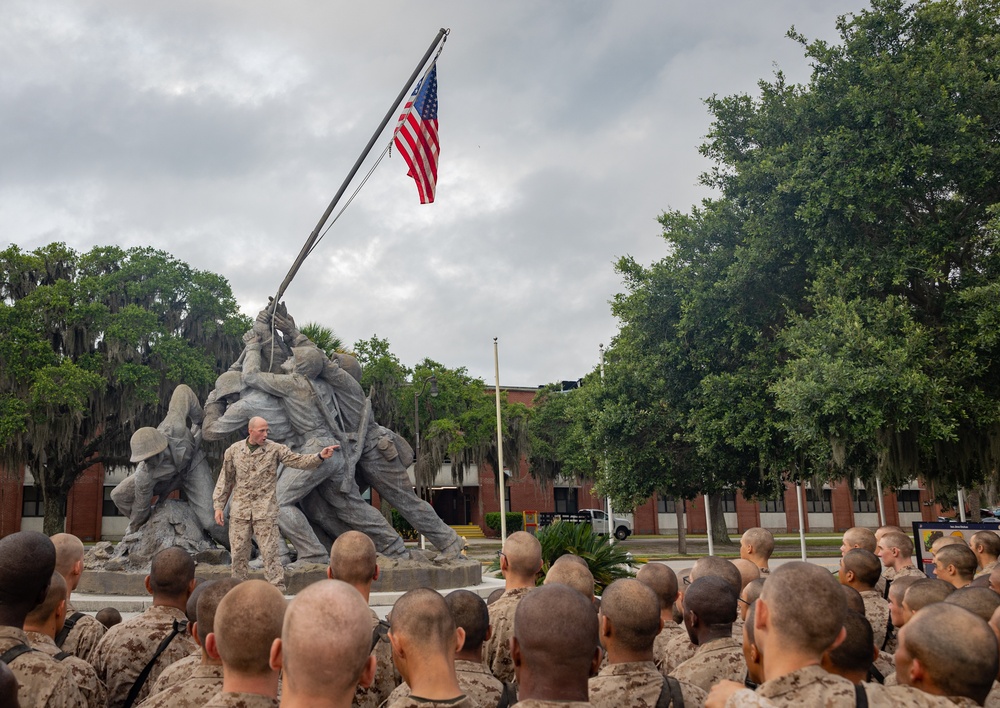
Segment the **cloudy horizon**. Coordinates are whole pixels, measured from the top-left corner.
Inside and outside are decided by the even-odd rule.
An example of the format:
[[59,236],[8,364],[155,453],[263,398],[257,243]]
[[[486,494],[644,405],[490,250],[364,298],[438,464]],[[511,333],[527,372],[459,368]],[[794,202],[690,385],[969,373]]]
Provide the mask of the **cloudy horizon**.
[[[711,125],[704,98],[750,92],[780,69],[792,82],[807,82],[810,68],[799,45],[784,36],[791,26],[810,39],[837,40],[836,17],[866,7],[863,3],[768,0],[754,3],[618,1],[364,3],[164,2],[12,0],[0,15],[0,146],[0,220],[6,241],[28,251],[59,240],[82,252],[96,245],[150,246],[229,279],[242,310],[252,317],[275,291],[336,190],[440,26],[452,29],[438,65],[441,151],[436,204],[422,206],[401,157],[392,152],[302,267],[283,298],[298,322],[319,321],[349,344],[378,334],[409,367],[426,357],[493,382],[493,337],[499,337],[501,386],[533,386],[582,376],[598,364],[598,344],[608,345],[618,329],[607,303],[622,287],[613,263],[625,254],[647,264],[666,255],[656,218],[667,209],[686,210],[712,194],[697,181],[710,164],[697,151]],[[391,124],[373,152],[389,144]]]

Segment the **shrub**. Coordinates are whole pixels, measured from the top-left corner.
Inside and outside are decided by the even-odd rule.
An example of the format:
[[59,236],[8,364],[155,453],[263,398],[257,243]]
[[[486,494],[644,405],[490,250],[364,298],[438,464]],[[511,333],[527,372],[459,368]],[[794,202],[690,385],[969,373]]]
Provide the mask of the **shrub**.
[[405,540],[416,540],[420,536],[411,525],[395,508],[391,509],[392,523],[393,527],[400,536]]
[[[523,530],[523,514],[514,512],[507,512],[506,516],[507,534]],[[485,522],[487,527],[499,534],[501,525],[501,521],[500,512],[490,512],[485,514]]]
[[590,524],[579,524],[561,521],[557,521],[538,530],[537,537],[542,547],[542,573],[538,583],[542,583],[548,570],[558,557],[570,553],[585,559],[595,580],[595,593],[600,594],[613,580],[635,576],[630,567],[631,556],[607,535],[594,533]]

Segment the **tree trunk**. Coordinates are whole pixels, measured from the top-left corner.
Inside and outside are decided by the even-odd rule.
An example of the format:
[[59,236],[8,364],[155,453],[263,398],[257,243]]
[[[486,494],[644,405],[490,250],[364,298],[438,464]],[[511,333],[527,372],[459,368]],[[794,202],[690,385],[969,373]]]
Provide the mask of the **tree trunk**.
[[713,543],[718,544],[732,545],[732,542],[728,534],[728,530],[723,511],[721,494],[713,494],[709,496],[712,521],[711,536],[712,534]]
[[981,486],[977,486],[968,490],[966,495],[966,501],[969,511],[969,520],[978,524],[982,520],[981,513]]
[[41,488],[43,496],[44,519],[43,524],[43,531],[48,537],[63,532],[65,528],[65,500],[60,490],[56,489],[50,489],[43,485]]
[[675,512],[677,521],[678,537],[678,553],[682,555],[687,555],[686,522],[685,516],[686,504],[685,500],[675,498]]

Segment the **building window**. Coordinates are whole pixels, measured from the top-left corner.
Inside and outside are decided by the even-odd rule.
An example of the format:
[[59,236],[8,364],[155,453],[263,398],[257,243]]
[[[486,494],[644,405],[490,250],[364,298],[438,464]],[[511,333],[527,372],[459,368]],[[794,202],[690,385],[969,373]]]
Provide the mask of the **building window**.
[[896,493],[898,513],[921,513],[920,490],[898,490]]
[[721,504],[723,513],[736,513],[736,492],[731,491],[721,493]]
[[869,500],[867,490],[856,490],[853,502],[853,509],[855,513],[878,513],[877,499],[873,498]]
[[658,513],[663,513],[676,514],[676,502],[673,496],[658,495],[657,505],[658,503]]
[[827,489],[817,491],[810,489],[806,490],[806,511],[809,513],[832,513],[831,496],[831,490]]
[[565,514],[578,512],[578,488],[554,487],[554,502],[555,512]]
[[[42,492],[40,487],[32,486],[23,486],[22,517],[27,518],[44,518],[44,506]],[[61,507],[61,514],[65,517],[65,500],[63,500]]]
[[760,507],[761,513],[785,513],[784,497],[782,496],[775,499],[767,500],[762,500],[760,503]]
[[103,490],[103,494],[102,517],[120,517],[124,516],[119,510],[111,498],[111,493],[114,488],[113,486],[104,486]]

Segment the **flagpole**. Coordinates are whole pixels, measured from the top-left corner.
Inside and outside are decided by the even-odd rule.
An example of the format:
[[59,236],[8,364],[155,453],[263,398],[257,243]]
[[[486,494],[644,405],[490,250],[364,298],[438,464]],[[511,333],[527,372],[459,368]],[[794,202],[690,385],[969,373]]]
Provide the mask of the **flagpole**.
[[299,253],[280,286],[274,298],[272,309],[276,307],[278,302],[316,242],[323,227],[374,145],[396,112],[400,103],[405,99],[413,83],[434,51],[450,30],[441,28],[432,43],[423,56],[362,152]]
[[506,513],[506,502],[505,477],[504,473],[501,407],[498,353],[498,339],[494,337],[495,380],[496,384],[495,392],[497,423],[498,477],[499,483],[501,538],[503,544],[506,540],[507,536]]

